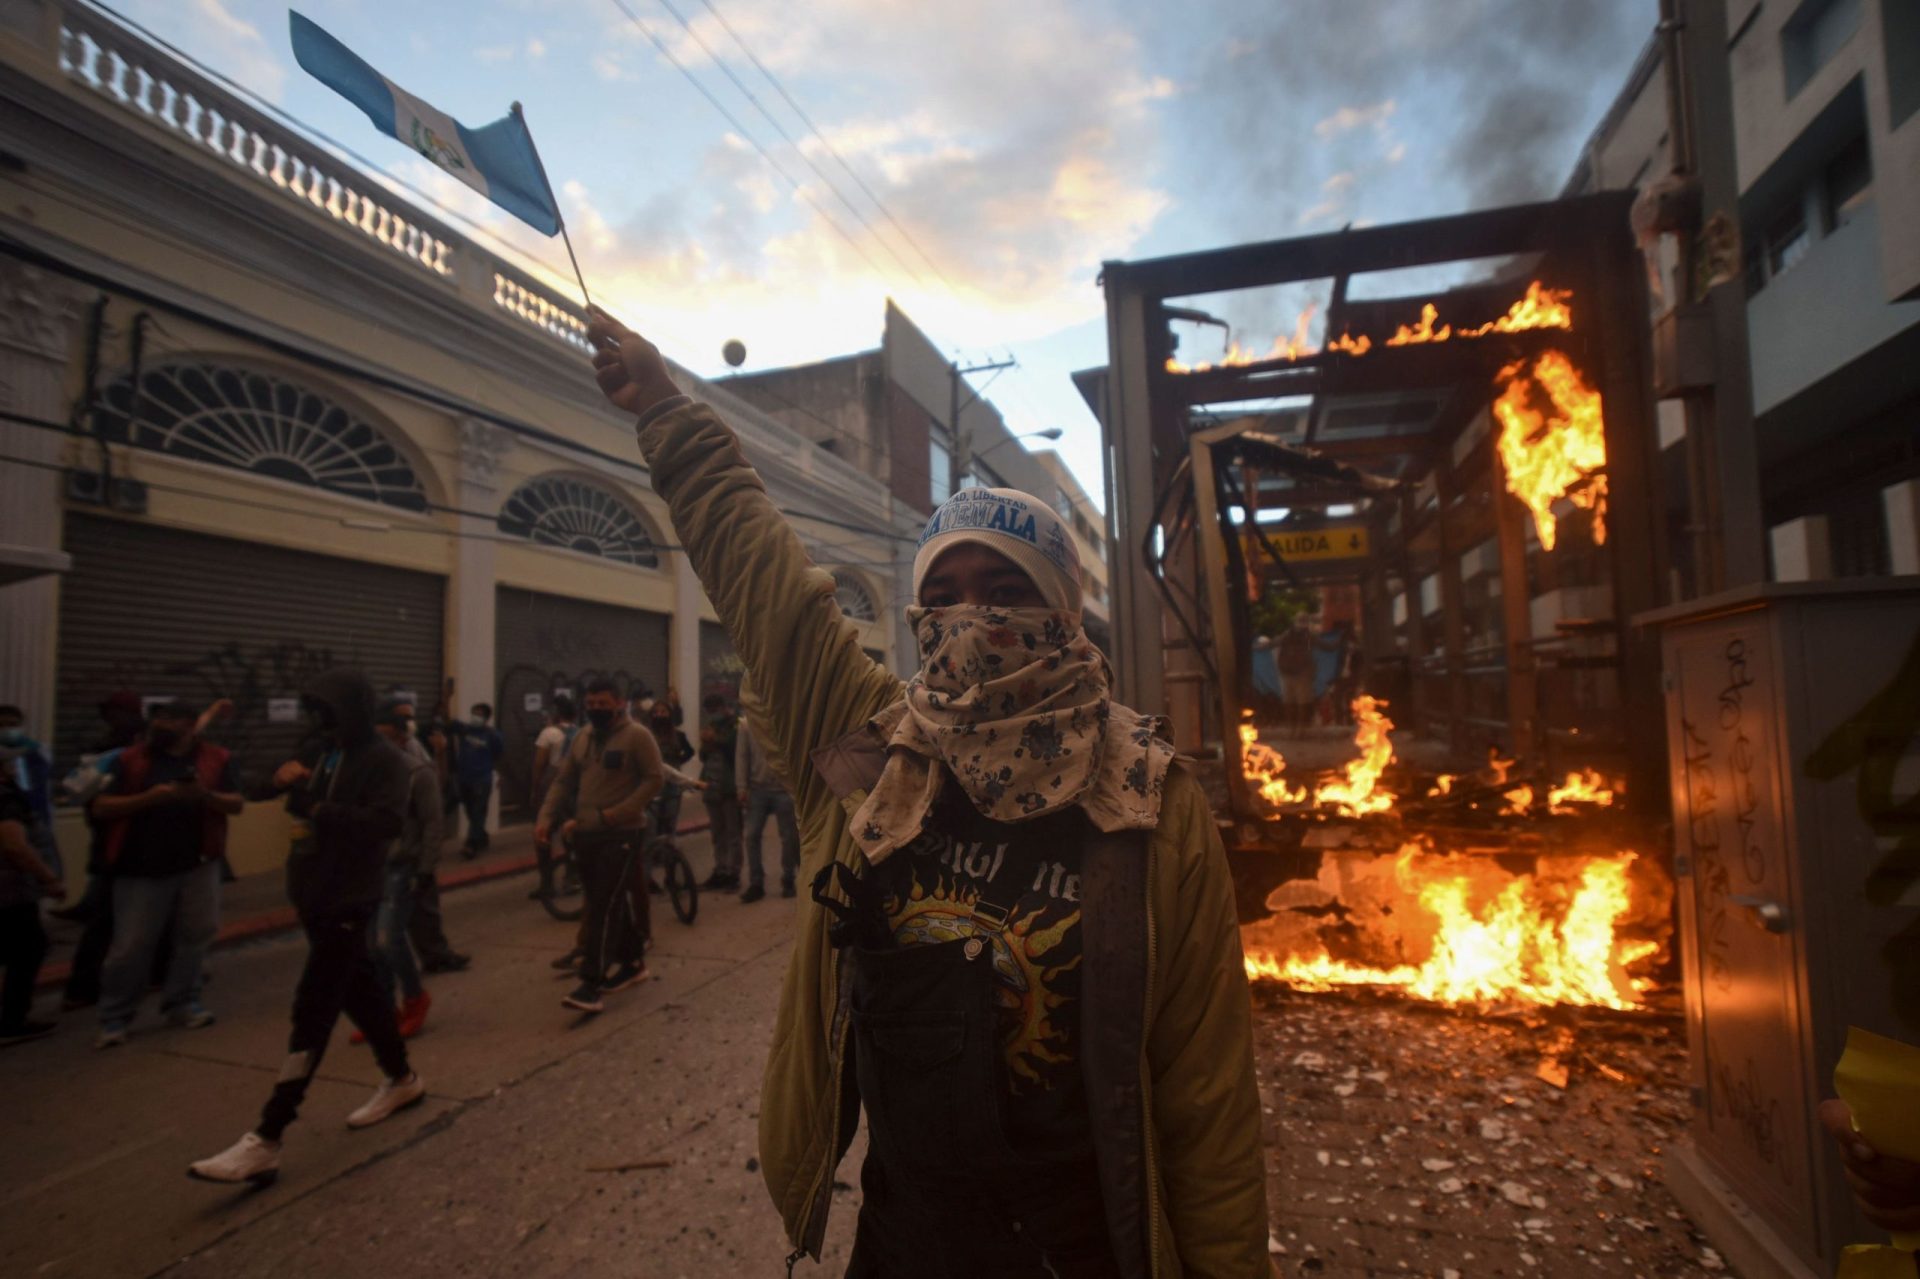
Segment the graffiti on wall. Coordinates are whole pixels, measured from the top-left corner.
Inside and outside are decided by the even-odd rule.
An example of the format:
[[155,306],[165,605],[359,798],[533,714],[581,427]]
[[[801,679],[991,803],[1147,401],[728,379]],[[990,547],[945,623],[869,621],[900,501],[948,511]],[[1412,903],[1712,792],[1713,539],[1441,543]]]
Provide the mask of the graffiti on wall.
[[268,702],[297,696],[315,676],[337,665],[355,663],[356,654],[339,655],[329,647],[296,640],[276,640],[247,644],[235,640],[217,644],[199,656],[184,661],[152,657],[123,658],[90,666],[62,666],[57,694],[63,713],[59,746],[62,767],[71,762],[97,736],[100,726],[92,717],[95,705],[118,690],[129,690],[144,697],[178,697],[208,705],[223,698],[233,701],[236,713],[213,734],[232,751],[249,777],[280,762],[266,757],[288,749],[298,726],[271,723]]

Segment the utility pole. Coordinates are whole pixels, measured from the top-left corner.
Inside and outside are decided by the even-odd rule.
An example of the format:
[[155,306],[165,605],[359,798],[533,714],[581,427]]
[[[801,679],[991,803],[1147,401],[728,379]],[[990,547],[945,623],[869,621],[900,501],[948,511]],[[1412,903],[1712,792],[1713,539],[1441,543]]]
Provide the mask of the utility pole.
[[1701,595],[1765,579],[1765,541],[1751,390],[1745,289],[1741,273],[1739,200],[1725,0],[1662,0],[1660,11],[1674,169],[1698,185],[1701,225],[1680,236],[1681,259],[1675,308],[1698,308],[1712,320],[1714,384],[1710,392],[1686,398],[1687,444],[1695,554],[1693,593]]
[[1001,370],[1015,366],[1016,361],[1010,358],[1003,361],[984,363],[961,367],[957,362],[950,364],[950,413],[949,424],[952,468],[951,483],[952,491],[958,491],[963,477],[972,461],[970,442],[961,424],[961,415],[978,395],[969,388],[964,403],[961,397],[964,375]]

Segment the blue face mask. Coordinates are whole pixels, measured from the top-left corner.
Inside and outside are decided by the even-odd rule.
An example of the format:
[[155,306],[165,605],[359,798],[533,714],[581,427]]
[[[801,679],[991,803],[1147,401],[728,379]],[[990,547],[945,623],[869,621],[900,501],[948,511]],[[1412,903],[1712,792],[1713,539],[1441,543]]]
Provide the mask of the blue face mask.
[[26,744],[29,740],[23,727],[12,727],[0,731],[0,743],[10,746],[18,747]]

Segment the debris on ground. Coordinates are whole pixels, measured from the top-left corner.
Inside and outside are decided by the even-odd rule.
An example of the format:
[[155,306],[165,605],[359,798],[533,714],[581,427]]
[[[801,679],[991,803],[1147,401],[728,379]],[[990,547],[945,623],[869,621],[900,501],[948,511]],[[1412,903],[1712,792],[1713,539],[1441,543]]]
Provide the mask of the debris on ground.
[[1264,983],[1255,994],[1256,1049],[1265,1113],[1273,1260],[1286,1275],[1435,1277],[1631,1275],[1660,1279],[1733,1273],[1660,1182],[1661,1152],[1680,1135],[1687,1118],[1684,1023],[1673,1008],[1630,1014],[1558,1008],[1491,1017],[1370,993],[1304,994]]

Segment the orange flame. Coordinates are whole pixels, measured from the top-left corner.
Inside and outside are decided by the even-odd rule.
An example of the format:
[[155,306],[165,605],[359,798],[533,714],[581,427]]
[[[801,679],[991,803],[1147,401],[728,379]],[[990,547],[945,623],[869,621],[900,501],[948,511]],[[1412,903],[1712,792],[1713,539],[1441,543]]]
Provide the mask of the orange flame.
[[1243,722],[1239,728],[1242,745],[1243,773],[1249,781],[1258,783],[1261,798],[1275,805],[1301,804],[1307,799],[1306,787],[1289,788],[1284,780],[1285,760],[1279,752],[1259,742],[1257,728],[1250,722]]
[[[1523,362],[1507,366],[1496,380],[1505,387],[1492,407],[1501,427],[1497,445],[1506,476],[1506,489],[1530,508],[1543,549],[1551,551],[1556,543],[1557,521],[1550,507],[1562,497],[1581,508],[1594,510],[1594,541],[1604,543],[1607,487],[1604,427],[1600,394],[1589,387],[1564,353],[1550,350],[1539,357],[1528,374]],[[1546,412],[1533,407],[1536,387],[1551,407]]]
[[1508,802],[1508,806],[1502,810],[1502,815],[1524,815],[1531,809],[1534,798],[1534,791],[1532,785],[1521,785],[1515,789],[1505,792],[1504,797]]
[[[1478,326],[1458,329],[1440,322],[1437,304],[1426,302],[1415,325],[1401,324],[1383,344],[1392,347],[1443,342],[1456,338],[1477,339],[1496,333],[1513,333],[1546,328],[1572,329],[1571,290],[1545,288],[1537,279],[1529,284],[1525,296],[1512,304],[1502,316]],[[1357,357],[1364,356],[1376,345],[1371,337],[1344,332],[1321,348],[1312,346],[1307,335],[1319,304],[1313,302],[1299,316],[1291,334],[1278,336],[1267,350],[1241,346],[1237,340],[1230,342],[1228,352],[1217,362],[1188,365],[1169,357],[1165,367],[1170,373],[1199,373],[1218,368],[1237,367],[1272,361],[1293,361],[1330,351]]]
[[1363,693],[1354,699],[1351,706],[1356,723],[1355,743],[1362,754],[1345,765],[1343,778],[1319,784],[1314,794],[1315,805],[1334,805],[1342,816],[1358,816],[1385,811],[1394,807],[1394,795],[1377,787],[1379,778],[1394,756],[1389,736],[1394,724],[1379,710],[1387,704]]
[[1391,872],[1404,902],[1398,913],[1420,917],[1404,922],[1432,928],[1425,959],[1376,968],[1331,957],[1323,945],[1291,957],[1256,945],[1245,956],[1249,979],[1285,982],[1304,989],[1322,991],[1344,986],[1391,987],[1423,999],[1454,1005],[1484,1005],[1496,1003],[1569,1004],[1633,1010],[1648,984],[1629,975],[1628,967],[1658,951],[1658,943],[1619,937],[1618,929],[1634,907],[1628,871],[1636,854],[1579,859],[1577,877],[1565,884],[1541,884],[1534,875],[1511,876],[1498,885],[1503,872],[1478,859],[1437,856],[1410,844],[1397,855]]
[[1443,796],[1450,794],[1455,778],[1452,774],[1441,774],[1436,777],[1434,786],[1427,793],[1428,797]]
[[1578,811],[1569,806],[1575,804],[1590,804],[1603,807],[1613,805],[1619,785],[1611,783],[1595,770],[1588,769],[1583,771],[1570,772],[1560,786],[1548,788],[1548,803],[1551,813],[1562,814]]

